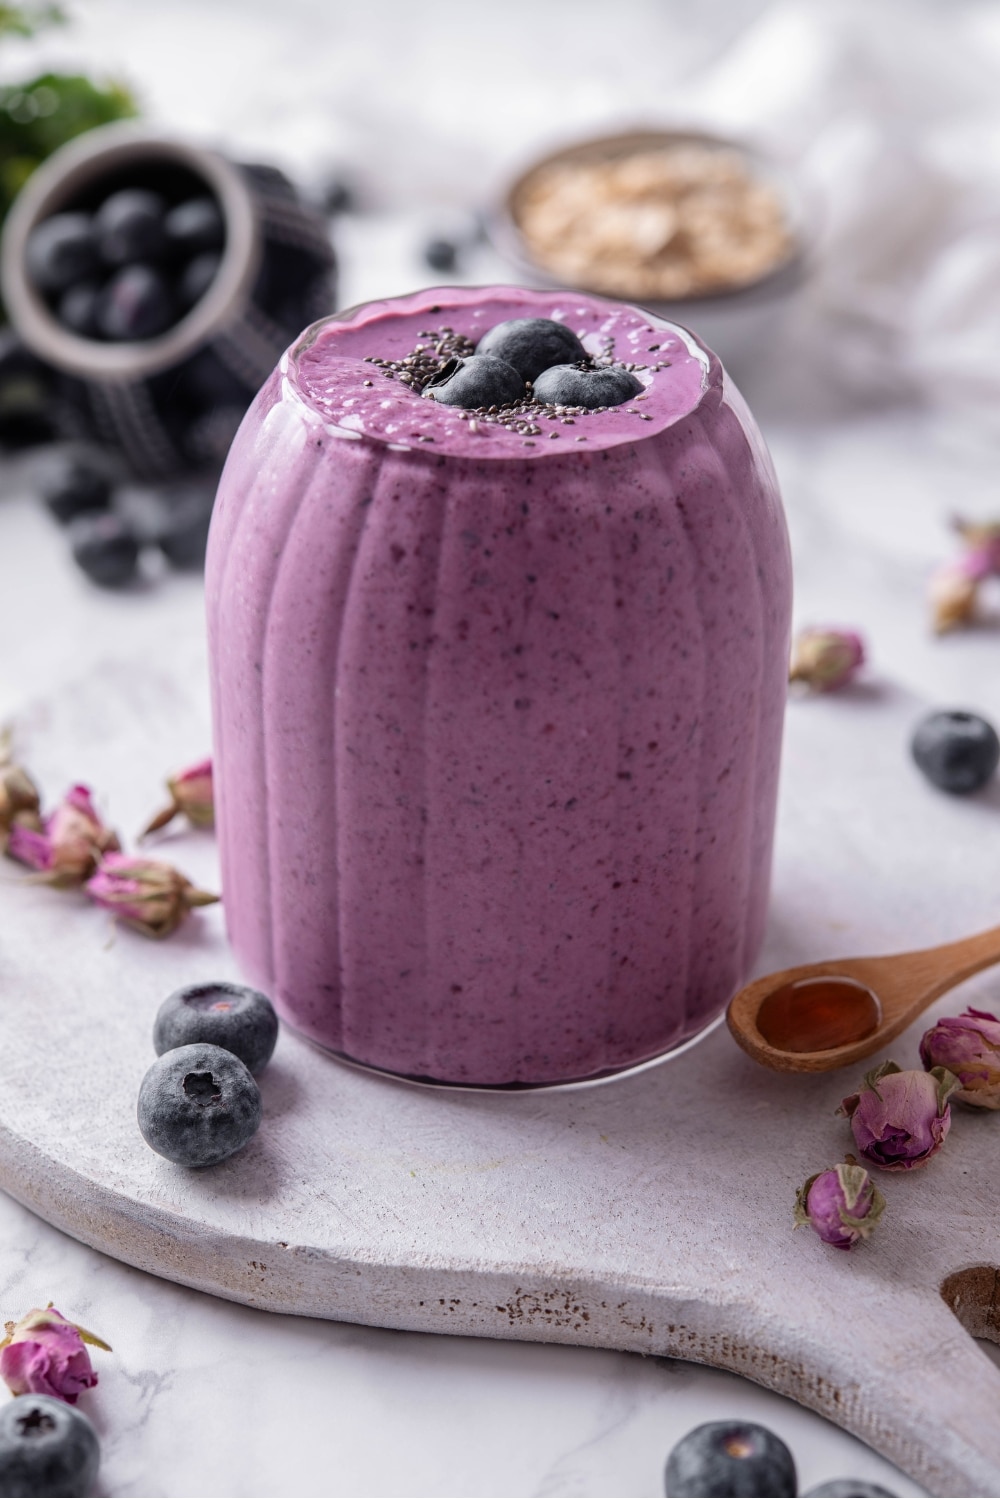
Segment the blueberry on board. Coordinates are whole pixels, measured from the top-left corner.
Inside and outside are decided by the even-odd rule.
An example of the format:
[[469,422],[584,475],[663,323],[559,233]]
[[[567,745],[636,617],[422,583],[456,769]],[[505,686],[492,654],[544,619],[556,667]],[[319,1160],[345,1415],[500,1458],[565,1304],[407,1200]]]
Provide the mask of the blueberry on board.
[[69,533],[73,558],[82,571],[96,584],[103,587],[120,587],[130,582],[136,576],[139,556],[139,543],[131,527],[120,517],[109,511],[91,515],[80,515],[70,524]]
[[61,213],[44,220],[33,229],[27,241],[25,256],[25,267],[29,278],[38,289],[47,293],[61,292],[80,279],[90,276],[98,267],[98,253],[93,221],[89,215],[81,213]]
[[77,1497],[90,1495],[96,1482],[100,1456],[99,1441],[90,1420],[76,1408],[52,1396],[27,1394],[6,1403],[0,1410],[0,1496]]
[[665,1494],[669,1497],[754,1496],[793,1497],[797,1491],[797,1476],[793,1458],[786,1444],[767,1428],[755,1423],[734,1421],[704,1423],[691,1431],[673,1448],[667,1460]]
[[47,477],[41,487],[42,498],[53,517],[63,525],[80,515],[108,511],[111,497],[111,482],[106,472],[83,458],[76,458],[62,464]]
[[803,1492],[805,1497],[860,1497],[886,1497],[890,1500],[895,1500],[894,1493],[871,1481],[849,1478],[831,1480]]
[[642,391],[642,384],[633,373],[619,366],[582,370],[566,364],[552,366],[541,373],[534,383],[534,398],[540,402],[589,408],[616,406],[629,399]]
[[453,241],[443,237],[436,237],[429,240],[423,248],[423,258],[427,265],[436,271],[449,271],[455,268],[458,258],[458,248]]
[[198,303],[216,278],[222,258],[216,251],[206,251],[193,257],[186,265],[178,278],[176,289],[177,302],[182,309],[188,310]]
[[449,360],[437,377],[426,389],[433,399],[444,404],[469,409],[512,403],[524,399],[526,395],[525,383],[520,374],[504,360],[494,356],[478,354]]
[[477,354],[498,356],[514,367],[525,381],[535,381],[536,377],[551,366],[571,364],[589,357],[576,334],[563,323],[543,318],[522,318],[505,321],[488,330],[477,346]]
[[130,341],[150,338],[164,331],[174,319],[174,307],[166,282],[161,272],[154,267],[137,261],[120,269],[105,285],[98,300],[96,319],[98,331],[104,338],[114,341]]
[[160,194],[141,188],[122,189],[108,197],[96,212],[94,221],[100,255],[105,263],[112,266],[122,266],[132,262],[159,259],[166,247],[165,215],[166,203]]
[[261,1094],[248,1068],[234,1053],[209,1043],[185,1044],[161,1055],[146,1073],[140,1088],[137,1111],[138,1124],[145,1141],[156,1153],[181,1166],[206,1167],[224,1160],[246,1145],[259,1127],[262,1113]]
[[992,777],[1000,760],[1000,741],[993,726],[981,716],[967,711],[953,710],[932,713],[918,724],[911,741],[911,751],[916,764],[928,779],[939,789],[956,794],[969,794],[982,788]]
[[164,227],[169,248],[184,257],[205,251],[221,249],[224,241],[225,231],[222,213],[216,200],[207,195],[187,200],[170,209],[165,216]]
[[214,486],[195,483],[173,486],[165,493],[161,518],[153,538],[170,563],[178,569],[199,568],[204,565],[209,530],[214,504]]
[[278,1020],[270,1000],[259,991],[236,983],[216,982],[186,986],[171,993],[161,1004],[154,1023],[153,1041],[158,1055],[191,1043],[208,1043],[234,1053],[253,1074],[264,1068],[273,1053],[278,1033]]
[[101,285],[97,281],[85,280],[70,287],[60,296],[55,315],[64,327],[83,338],[93,338],[98,335],[97,308]]

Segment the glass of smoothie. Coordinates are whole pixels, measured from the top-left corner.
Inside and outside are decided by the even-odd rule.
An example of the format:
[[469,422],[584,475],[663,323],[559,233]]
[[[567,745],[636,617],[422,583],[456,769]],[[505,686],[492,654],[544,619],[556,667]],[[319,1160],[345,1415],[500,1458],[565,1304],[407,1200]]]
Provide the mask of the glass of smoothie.
[[787,667],[791,582],[787,536],[772,466],[754,421],[717,359],[688,332],[634,308],[585,295],[503,288],[438,289],[358,308],[313,325],[287,353],[244,420],[222,477],[209,545],[207,587],[220,845],[226,918],[238,962],[291,1026],[341,1058],[413,1079],[465,1086],[545,1086],[609,1075],[678,1049],[717,1018],[752,966],[765,926]]

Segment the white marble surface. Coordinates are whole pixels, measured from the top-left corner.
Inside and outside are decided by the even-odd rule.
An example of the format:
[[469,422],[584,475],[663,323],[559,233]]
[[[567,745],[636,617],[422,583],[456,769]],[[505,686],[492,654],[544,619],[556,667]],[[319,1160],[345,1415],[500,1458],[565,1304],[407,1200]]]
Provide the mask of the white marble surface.
[[[903,1494],[921,1493],[905,1477],[824,1421],[733,1376],[677,1363],[595,1351],[405,1334],[261,1314],[169,1285],[85,1250],[4,1198],[0,1202],[0,1317],[14,1316],[49,1299],[113,1343],[114,1356],[100,1356],[101,1384],[87,1402],[105,1443],[100,1485],[106,1495],[653,1495],[662,1492],[662,1462],[673,1441],[699,1420],[741,1415],[765,1421],[790,1441],[805,1487],[839,1472],[868,1476]],[[422,174],[370,170],[372,213],[341,225],[344,302],[393,291],[423,278],[412,252],[427,221],[427,202],[458,202],[504,155],[485,151],[479,126],[463,132],[438,88],[418,89],[408,56],[428,67],[428,37],[449,27],[445,70],[451,78],[473,55],[490,103],[503,98],[504,72],[520,62],[507,26],[493,48],[491,16],[450,5],[423,6],[421,35],[394,5],[371,8],[399,25],[365,23],[363,6],[229,3],[140,8],[120,0],[88,0],[75,32],[34,47],[57,60],[98,63],[133,78],[159,118],[309,165],[372,152],[382,109],[403,130],[390,94],[364,88],[376,58],[392,71],[425,148]],[[883,685],[925,702],[975,707],[1000,721],[1000,598],[980,629],[938,642],[926,630],[923,594],[928,570],[950,548],[947,515],[999,513],[996,436],[955,409],[860,402],[814,358],[799,366],[791,382],[755,368],[748,384],[774,453],[786,497],[795,553],[799,622],[838,620],[866,631],[873,665],[843,711],[861,715]],[[0,471],[0,554],[8,561],[0,587],[0,719],[79,674],[81,661],[120,655],[145,595],[99,596],[74,573],[55,531],[29,498],[31,464],[23,460]],[[637,52],[625,32],[604,27],[605,7],[574,8],[574,65],[587,71],[590,90],[560,90],[563,130],[543,96],[523,84],[511,137],[518,151],[534,138],[649,109],[695,66],[708,62],[765,7],[747,0],[686,21],[680,5],[629,6],[631,28],[656,43]],[[325,46],[337,48],[338,109],[321,135],[315,49],[300,110],[283,80],[303,57],[320,11]],[[891,873],[887,809],[855,769],[858,853]],[[942,859],[941,936],[967,928],[970,902],[961,884],[962,809],[955,808],[954,837]],[[172,577],[157,584],[158,609],[184,634],[200,608],[196,580]],[[559,32],[538,8],[512,8],[519,29],[545,27],[542,51],[551,56]],[[824,808],[853,804],[844,790],[828,803],[817,786],[816,847],[821,861]],[[877,783],[884,790],[887,762],[912,776],[901,744],[887,744]],[[842,6],[861,54],[871,40],[856,10]],[[482,280],[495,272],[487,251],[468,273]],[[235,68],[221,62],[238,21]],[[780,847],[774,922],[783,917]],[[33,52],[27,48],[2,63],[6,76]],[[995,795],[976,810],[995,819],[1000,803]],[[99,766],[79,769],[99,784]]]

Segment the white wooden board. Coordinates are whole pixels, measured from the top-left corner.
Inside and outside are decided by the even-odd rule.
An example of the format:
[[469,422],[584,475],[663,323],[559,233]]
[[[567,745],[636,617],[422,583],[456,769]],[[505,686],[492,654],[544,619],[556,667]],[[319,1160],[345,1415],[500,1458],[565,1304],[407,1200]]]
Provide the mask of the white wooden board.
[[[692,1051],[649,1072],[581,1091],[506,1095],[427,1091],[343,1067],[286,1032],[264,1077],[265,1124],[245,1152],[212,1170],[192,1175],[151,1154],[135,1128],[135,1093],[152,1056],[151,1022],[160,998],[181,982],[236,975],[218,910],[203,912],[163,945],[120,930],[78,897],[21,883],[16,866],[5,864],[0,892],[0,1186],[52,1223],[90,1245],[160,1276],[257,1307],[399,1328],[603,1346],[699,1360],[744,1374],[833,1418],[938,1494],[1000,1494],[1000,1374],[941,1299],[942,1279],[973,1267],[989,1268],[967,1293],[967,1321],[987,1332],[999,1258],[1000,1118],[958,1112],[944,1152],[924,1170],[881,1180],[890,1204],[877,1238],[848,1256],[790,1227],[795,1186],[850,1148],[846,1125],[832,1113],[857,1076],[783,1077],[762,1072],[719,1029]],[[995,923],[1000,796],[959,804],[928,791],[905,762],[905,736],[922,705],[888,686],[791,706],[771,931],[760,971],[831,953],[907,947]],[[200,626],[192,613],[153,656],[157,610],[145,601],[116,645],[23,708],[18,747],[53,799],[72,779],[90,779],[124,838],[154,809],[160,773],[200,754],[209,742]],[[213,836],[188,832],[161,842],[159,852],[204,884],[215,878]],[[920,1025],[891,1049],[902,1066],[915,1064]],[[1000,982],[982,975],[960,997],[1000,998]]]

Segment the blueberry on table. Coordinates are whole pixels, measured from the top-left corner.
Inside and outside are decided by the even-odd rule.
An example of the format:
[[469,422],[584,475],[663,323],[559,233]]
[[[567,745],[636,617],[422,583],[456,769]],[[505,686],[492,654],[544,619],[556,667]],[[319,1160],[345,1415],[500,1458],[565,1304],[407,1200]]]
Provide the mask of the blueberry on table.
[[6,1403],[0,1410],[0,1496],[77,1497],[90,1495],[96,1482],[100,1455],[98,1437],[89,1419],[76,1408],[52,1396],[27,1394]]
[[61,465],[41,485],[42,498],[53,517],[63,525],[80,515],[108,511],[111,497],[111,483],[106,471],[79,457]]
[[969,794],[982,788],[992,777],[1000,760],[1000,741],[993,726],[981,716],[965,711],[953,710],[932,713],[918,724],[911,742],[911,754],[920,770],[939,789],[955,794]]
[[797,1476],[793,1458],[786,1444],[767,1428],[754,1422],[708,1422],[692,1430],[674,1447],[667,1460],[665,1494],[669,1497],[702,1497],[723,1496],[754,1497],[791,1497],[797,1494]]
[[63,212],[44,220],[33,229],[27,241],[25,265],[28,277],[39,290],[48,293],[58,293],[80,279],[91,275],[98,266],[98,254],[93,221],[88,214]]
[[177,1165],[203,1168],[221,1162],[246,1145],[258,1129],[262,1114],[261,1095],[251,1073],[235,1054],[216,1045],[199,1043],[180,1046],[161,1055],[146,1073],[140,1088],[137,1111],[139,1128],[149,1147]]
[[633,373],[619,366],[582,370],[572,365],[554,365],[542,372],[534,382],[535,400],[547,403],[582,407],[589,409],[619,405],[642,391],[642,384]]
[[214,486],[197,483],[172,487],[165,495],[159,522],[152,537],[172,566],[182,569],[203,567],[214,503]]
[[166,203],[160,194],[141,188],[120,190],[108,197],[97,211],[94,221],[99,251],[103,261],[110,266],[122,266],[131,262],[160,258],[166,247],[165,215]]
[[64,327],[84,338],[93,338],[98,335],[97,308],[100,291],[99,282],[89,280],[76,283],[63,293],[56,308],[56,316]]
[[189,1044],[208,1043],[233,1053],[253,1074],[263,1068],[273,1054],[278,1032],[278,1020],[270,1000],[259,991],[236,983],[217,982],[186,986],[171,993],[162,1003],[155,1019],[153,1036],[155,1051],[160,1055]]
[[443,237],[436,237],[429,240],[423,248],[423,259],[430,268],[441,271],[449,271],[455,268],[458,258],[458,247],[453,241]]
[[355,207],[355,194],[351,185],[341,177],[331,176],[324,182],[321,192],[321,201],[324,212],[330,217],[350,211]]
[[212,197],[203,196],[184,201],[168,211],[164,221],[166,239],[171,250],[185,256],[222,248],[225,235],[224,221],[218,204]]
[[193,257],[184,268],[178,278],[176,292],[178,305],[185,310],[190,309],[200,301],[217,276],[222,257],[216,251],[206,251]]
[[488,330],[479,342],[476,352],[480,355],[491,355],[502,359],[514,367],[525,381],[535,381],[536,377],[551,366],[571,364],[587,359],[587,353],[576,334],[563,323],[543,318],[522,318],[505,321]]
[[504,360],[493,356],[479,354],[448,361],[436,379],[425,390],[434,399],[444,404],[469,409],[514,403],[526,397],[525,383],[520,374]]
[[69,533],[73,558],[82,571],[96,584],[103,587],[120,587],[132,581],[138,571],[139,543],[131,527],[120,517],[110,512],[79,516],[70,524]]
[[859,1479],[846,1478],[832,1480],[814,1487],[804,1492],[804,1497],[860,1497],[886,1497],[890,1500],[895,1500],[894,1493],[873,1482]]
[[140,261],[121,268],[105,285],[98,300],[96,318],[98,331],[104,338],[114,341],[130,341],[150,338],[164,331],[174,319],[174,308],[164,275],[154,267]]

